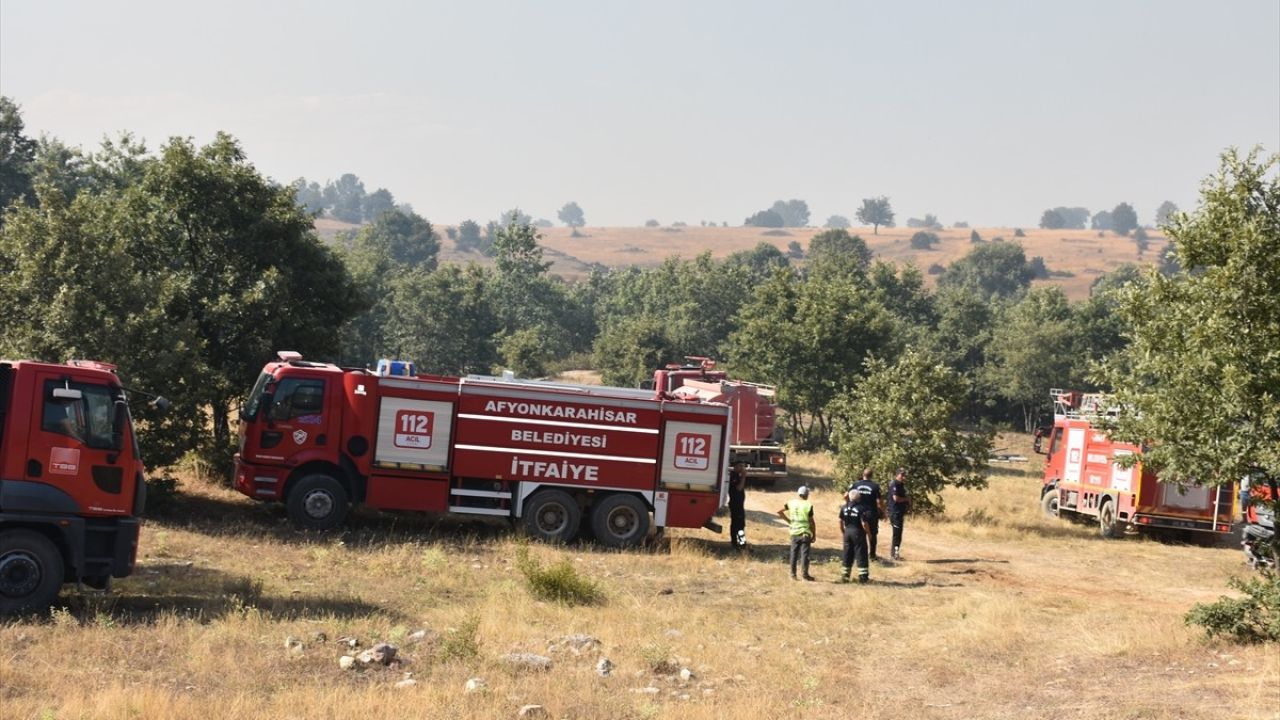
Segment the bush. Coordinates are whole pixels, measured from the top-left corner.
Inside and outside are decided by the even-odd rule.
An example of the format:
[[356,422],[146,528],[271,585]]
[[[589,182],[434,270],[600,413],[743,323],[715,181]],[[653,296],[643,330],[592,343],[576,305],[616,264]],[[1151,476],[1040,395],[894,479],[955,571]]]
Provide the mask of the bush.
[[517,551],[516,564],[523,577],[530,592],[535,598],[556,602],[567,606],[599,604],[604,598],[602,590],[595,582],[581,576],[569,560],[565,559],[545,568],[535,559],[531,557],[527,546],[521,546]]
[[953,228],[960,229],[967,229],[970,227],[968,221],[958,221],[953,224]]
[[647,227],[658,227],[660,224],[658,220],[654,219],[650,219],[645,221],[644,226]]
[[456,660],[461,661],[467,661],[475,659],[479,654],[477,634],[480,621],[477,615],[471,614],[456,628],[450,629],[442,638],[439,646],[438,655],[440,662],[445,663]]
[[926,231],[917,231],[911,238],[909,242],[910,246],[915,249],[928,250],[935,244],[939,242],[938,236],[934,233]]
[[1229,586],[1244,594],[1242,598],[1222,597],[1214,603],[1196,604],[1187,614],[1184,620],[1187,625],[1201,625],[1210,639],[1219,636],[1241,643],[1280,642],[1280,574],[1263,568],[1258,575],[1242,581],[1235,577],[1228,581]]
[[1025,232],[1020,228],[1014,228],[1014,237],[1025,237]]
[[147,515],[163,514],[174,508],[178,495],[177,480],[164,471],[160,476],[145,478],[146,492],[146,504],[145,511]]
[[792,234],[785,230],[776,229],[770,230],[760,233],[765,236],[783,236],[788,237]]
[[970,242],[974,244],[978,244],[984,242],[977,230],[972,230],[970,237]]
[[942,265],[937,263],[932,263],[927,270],[929,275],[940,275],[946,270]]

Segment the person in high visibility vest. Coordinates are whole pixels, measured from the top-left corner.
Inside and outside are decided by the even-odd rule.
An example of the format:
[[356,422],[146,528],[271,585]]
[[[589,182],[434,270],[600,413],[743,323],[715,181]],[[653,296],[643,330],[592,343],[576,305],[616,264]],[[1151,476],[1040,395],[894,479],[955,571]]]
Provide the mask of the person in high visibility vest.
[[797,580],[797,563],[801,565],[803,579],[807,581],[816,580],[810,574],[810,547],[816,538],[816,526],[813,505],[808,499],[809,487],[801,485],[797,491],[798,497],[789,500],[777,514],[788,522],[790,527],[790,570],[792,579]]

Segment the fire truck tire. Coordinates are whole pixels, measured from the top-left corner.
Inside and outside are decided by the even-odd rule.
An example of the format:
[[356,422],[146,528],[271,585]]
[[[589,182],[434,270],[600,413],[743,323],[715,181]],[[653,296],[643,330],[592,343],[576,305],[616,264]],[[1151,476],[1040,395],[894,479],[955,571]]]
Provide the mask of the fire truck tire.
[[1103,499],[1098,512],[1099,528],[1099,532],[1102,537],[1110,539],[1120,536],[1120,529],[1116,519],[1115,503],[1109,499]]
[[649,510],[642,500],[633,495],[622,493],[616,493],[608,496],[595,503],[592,509],[591,525],[596,539],[605,546],[617,548],[626,548],[638,546],[646,539],[650,526]]
[[42,611],[56,600],[64,578],[64,566],[61,554],[52,541],[37,532],[26,530],[11,530],[0,534],[0,616]]
[[523,516],[526,530],[533,538],[552,543],[566,543],[574,539],[578,534],[581,521],[581,510],[576,500],[566,492],[552,489],[545,489],[537,492],[529,498],[525,506]]
[[286,502],[287,515],[292,523],[300,529],[324,531],[333,529],[341,525],[348,513],[349,503],[347,492],[339,482],[331,476],[319,473],[304,476],[291,486]]
[[1059,495],[1056,488],[1045,493],[1042,497],[1041,507],[1044,514],[1048,517],[1055,518],[1059,518]]

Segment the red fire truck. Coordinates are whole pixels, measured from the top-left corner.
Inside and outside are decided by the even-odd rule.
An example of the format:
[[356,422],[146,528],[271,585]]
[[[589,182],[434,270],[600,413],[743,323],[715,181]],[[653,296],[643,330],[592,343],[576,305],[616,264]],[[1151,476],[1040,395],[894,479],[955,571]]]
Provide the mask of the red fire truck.
[[711,519],[726,500],[727,441],[733,427],[728,406],[691,399],[657,399],[652,392],[488,377],[415,376],[409,363],[380,362],[376,372],[305,361],[296,353],[285,352],[266,365],[241,412],[234,484],[239,491],[258,500],[283,501],[290,519],[299,527],[322,530],[339,526],[353,501],[378,509],[476,514],[522,520],[531,536],[560,543],[576,537],[585,518],[599,543],[619,548],[639,544],[654,526],[720,529]]
[[143,472],[123,389],[113,366],[91,361],[73,361],[64,365],[25,361],[0,361],[0,615],[42,610],[53,602],[64,582],[78,582],[102,590],[112,577],[127,577],[134,567],[141,514],[145,500]]
[[699,398],[705,401],[726,403],[730,406],[733,419],[733,432],[730,438],[730,464],[745,463],[747,479],[761,484],[770,485],[787,476],[787,457],[777,438],[776,389],[772,386],[730,379],[725,371],[716,369],[716,360],[691,356],[686,364],[671,364],[656,371],[652,384],[647,383],[642,387],[653,387],[665,398]]
[[[1231,488],[1218,488],[1195,485],[1184,486],[1160,481],[1139,463],[1124,468],[1117,460],[1141,452],[1137,446],[1112,440],[1096,426],[1099,419],[1117,412],[1106,395],[1052,389],[1055,423],[1050,431],[1037,431],[1034,451],[1046,455],[1041,498],[1042,509],[1050,516],[1076,515],[1097,522],[1102,537],[1116,537],[1126,529],[1160,529],[1225,534],[1230,532],[1234,499]],[[1045,434],[1049,437],[1049,448],[1041,449]]]

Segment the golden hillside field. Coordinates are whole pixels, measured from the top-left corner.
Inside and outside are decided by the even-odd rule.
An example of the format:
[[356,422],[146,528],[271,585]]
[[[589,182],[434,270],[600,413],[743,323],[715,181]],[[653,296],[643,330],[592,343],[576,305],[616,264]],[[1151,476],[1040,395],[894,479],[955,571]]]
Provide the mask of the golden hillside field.
[[[602,604],[572,608],[532,599],[513,560],[521,544],[506,526],[409,515],[356,514],[346,532],[328,537],[299,533],[286,526],[281,508],[260,505],[215,484],[184,479],[178,506],[144,526],[139,569],[106,598],[64,594],[65,605],[45,619],[0,623],[0,718],[238,718],[515,718],[522,705],[542,704],[551,718],[1018,718],[1276,718],[1280,661],[1278,649],[1207,642],[1181,619],[1191,604],[1221,596],[1228,576],[1246,574],[1238,548],[1164,544],[1139,537],[1105,542],[1090,528],[1040,517],[1035,464],[993,466],[990,490],[949,493],[947,519],[908,518],[901,563],[873,566],[870,586],[840,585],[835,491],[830,488],[831,464],[823,455],[796,455],[791,483],[748,493],[749,552],[738,556],[710,531],[674,531],[644,551],[610,552],[589,546],[530,546],[532,556],[547,565],[564,560],[603,590]],[[790,581],[785,567],[786,529],[774,515],[799,481],[814,485],[819,521],[814,584]],[[343,637],[396,643],[407,663],[398,668],[340,670]],[[512,670],[500,658],[511,652],[547,653],[555,664],[546,672]],[[556,640],[579,632],[599,640],[599,649],[548,651]],[[484,679],[488,689],[467,694],[463,687],[473,676]],[[616,666],[608,678],[594,671],[601,655]],[[1018,437],[1000,443],[1019,451],[1028,441]]]
[[[553,262],[552,271],[569,279],[588,275],[593,264],[615,267],[634,266],[653,267],[672,255],[690,259],[707,250],[718,260],[736,251],[750,250],[763,241],[774,245],[785,252],[793,240],[807,250],[810,238],[823,230],[815,228],[792,228],[781,230],[747,227],[588,227],[581,230],[582,237],[573,237],[569,228],[539,229],[546,259]],[[1024,229],[1025,237],[1015,238],[1013,228],[975,228],[983,240],[1002,239],[1021,243],[1028,259],[1040,255],[1051,272],[1071,274],[1034,282],[1059,286],[1071,300],[1083,300],[1097,277],[1125,263],[1155,264],[1168,240],[1154,230],[1150,234],[1148,250],[1140,256],[1132,238],[1108,233],[1099,238],[1097,231]],[[908,243],[916,228],[881,228],[877,236],[870,227],[849,230],[863,238],[877,258],[898,264],[913,263],[924,272],[933,264],[945,266],[972,250],[971,229],[947,228],[936,232],[941,242],[930,251],[913,250]],[[442,238],[441,260],[456,262],[488,262],[476,253],[460,253],[439,227]],[[322,237],[333,238],[338,232],[354,230],[357,226],[320,218],[316,226]],[[925,275],[931,286],[935,276]]]

